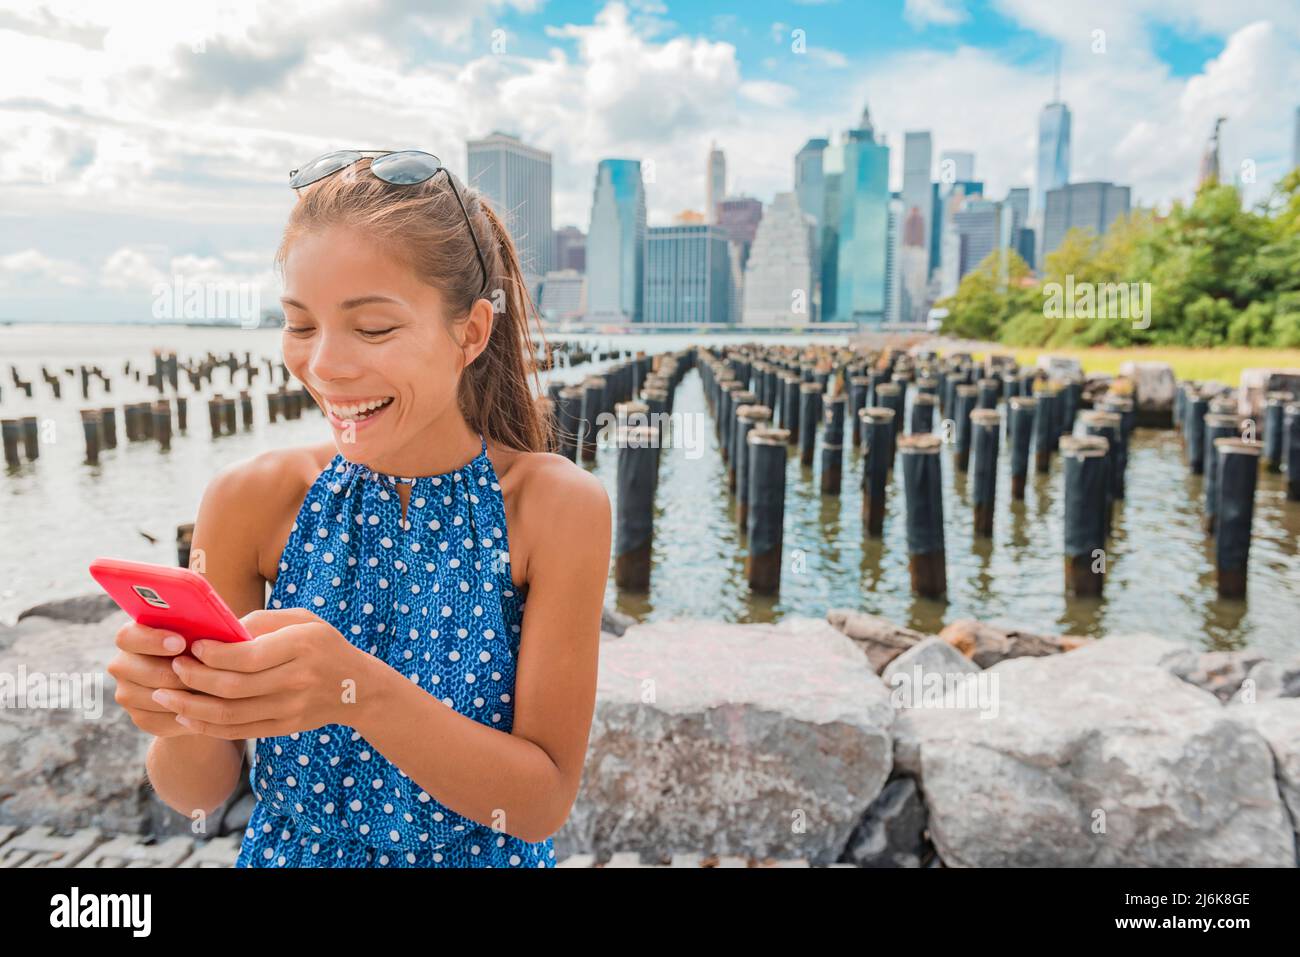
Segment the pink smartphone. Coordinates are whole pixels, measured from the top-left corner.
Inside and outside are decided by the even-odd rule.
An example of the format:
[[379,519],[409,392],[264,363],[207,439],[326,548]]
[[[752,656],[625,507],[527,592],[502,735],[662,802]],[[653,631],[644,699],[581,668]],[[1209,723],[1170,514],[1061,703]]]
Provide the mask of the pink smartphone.
[[253,637],[206,579],[197,573],[185,568],[101,557],[91,562],[89,572],[122,609],[140,625],[172,631],[186,639],[188,645],[200,637],[230,642],[252,641]]

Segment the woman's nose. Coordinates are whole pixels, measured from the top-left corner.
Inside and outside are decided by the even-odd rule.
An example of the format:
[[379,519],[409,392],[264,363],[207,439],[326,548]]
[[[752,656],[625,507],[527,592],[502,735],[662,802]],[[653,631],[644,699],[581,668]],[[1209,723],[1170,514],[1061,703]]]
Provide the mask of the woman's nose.
[[346,335],[322,330],[316,337],[307,367],[308,372],[319,381],[327,381],[350,377],[360,371],[357,343],[349,341]]

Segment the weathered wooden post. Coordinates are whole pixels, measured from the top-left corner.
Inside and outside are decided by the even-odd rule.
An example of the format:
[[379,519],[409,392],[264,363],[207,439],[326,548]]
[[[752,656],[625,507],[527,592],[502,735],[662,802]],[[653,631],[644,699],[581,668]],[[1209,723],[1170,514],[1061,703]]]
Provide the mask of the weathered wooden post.
[[918,392],[913,400],[910,431],[913,434],[932,433],[934,425],[934,417],[937,400],[934,393]]
[[[850,388],[850,401],[846,420],[850,423],[858,423],[860,419],[859,413],[867,404],[869,377],[865,376],[851,376],[849,380]],[[861,440],[861,430],[853,427],[851,440],[854,448],[859,448]]]
[[736,428],[738,441],[736,452],[736,477],[737,521],[740,529],[747,529],[748,520],[749,484],[748,470],[750,462],[748,435],[751,430],[758,427],[771,427],[772,410],[766,405],[751,404],[738,407]]
[[891,456],[895,441],[893,428],[894,410],[882,407],[867,407],[861,411],[860,416],[864,445],[862,483],[862,516],[870,536],[878,537],[882,535]]
[[158,439],[160,451],[169,451],[171,446],[171,414],[170,405],[167,399],[161,398],[152,403],[153,428],[154,436]]
[[176,541],[177,549],[178,567],[188,568],[190,563],[193,535],[195,523],[184,523],[177,526]]
[[1260,443],[1229,436],[1214,441],[1217,466],[1218,498],[1215,547],[1218,595],[1224,598],[1244,598],[1246,594],[1248,561],[1254,500],[1259,469]]
[[1105,505],[1105,526],[1108,537],[1113,529],[1114,502],[1120,497],[1118,483],[1122,480],[1117,459],[1121,442],[1122,422],[1118,414],[1099,410],[1083,412],[1080,417],[1085,429],[1085,434],[1103,438],[1107,441],[1106,462],[1107,477],[1106,482],[1107,489]]
[[1200,474],[1204,473],[1205,454],[1204,419],[1209,407],[1208,397],[1198,391],[1188,396],[1185,405],[1184,440],[1189,468],[1192,474]]
[[649,590],[653,529],[653,504],[657,481],[658,457],[653,429],[648,426],[620,425],[618,429],[617,512],[617,528],[615,548],[615,579],[619,588],[643,592]]
[[843,439],[846,399],[843,393],[827,397],[823,415],[824,423],[824,436],[821,459],[821,492],[825,495],[838,495],[841,491],[843,459]]
[[1287,499],[1291,501],[1300,501],[1300,403],[1288,403],[1284,410],[1284,446],[1283,451],[1287,480]]
[[938,436],[931,434],[902,436],[898,450],[901,457],[906,500],[909,567],[912,591],[922,597],[939,598],[946,592],[946,568],[943,526],[942,483],[939,452],[942,443]]
[[604,406],[605,379],[598,376],[590,376],[582,382],[583,394],[579,427],[579,446],[581,461],[592,462],[596,460],[598,417]]
[[788,435],[785,429],[755,427],[748,434],[750,461],[747,467],[750,482],[747,539],[746,576],[752,591],[763,594],[776,594],[779,590],[782,564],[785,482]]
[[974,409],[979,387],[969,384],[956,385],[954,396],[954,413],[955,431],[954,435],[957,471],[966,472],[968,468],[971,444],[971,429],[970,414]]
[[80,414],[84,434],[86,451],[85,464],[94,466],[99,464],[99,453],[101,445],[101,423],[99,409],[81,409]]
[[1214,534],[1219,500],[1218,479],[1218,468],[1219,460],[1215,450],[1214,441],[1221,438],[1236,438],[1240,417],[1235,414],[1210,412],[1206,414],[1204,419],[1205,449],[1204,453],[1205,501],[1203,520],[1203,529],[1210,534]]
[[1016,395],[1008,400],[1011,453],[1011,495],[1013,500],[1023,500],[1029,460],[1029,455],[1034,426],[1036,399],[1031,396]]
[[241,416],[242,427],[246,430],[252,430],[254,422],[254,414],[252,401],[250,393],[246,388],[239,391],[239,401]]
[[1267,471],[1275,473],[1281,471],[1285,433],[1285,407],[1296,398],[1291,392],[1275,391],[1267,394],[1264,414],[1262,464]]
[[1097,596],[1102,593],[1106,569],[1105,543],[1106,539],[1105,516],[1108,475],[1106,464],[1107,441],[1099,436],[1066,436],[1061,439],[1061,448],[1065,487],[1063,523],[1065,583],[1067,592],[1077,596]]
[[993,533],[993,522],[996,493],[997,463],[999,448],[1000,416],[996,408],[982,408],[971,411],[972,451],[974,532],[978,536],[991,537]]
[[39,429],[37,417],[34,415],[22,416],[23,441],[25,456],[30,462],[39,459]]
[[800,383],[800,428],[799,441],[801,466],[809,466],[813,465],[817,426],[822,406],[822,388],[816,381]]
[[117,445],[116,420],[116,407],[109,406],[98,409],[99,413],[101,448],[106,449],[115,449]]
[[1034,441],[1036,472],[1042,474],[1049,472],[1052,452],[1058,447],[1054,440],[1059,434],[1056,429],[1056,411],[1055,406],[1058,399],[1051,387],[1045,380],[1038,380],[1037,385],[1035,409]]

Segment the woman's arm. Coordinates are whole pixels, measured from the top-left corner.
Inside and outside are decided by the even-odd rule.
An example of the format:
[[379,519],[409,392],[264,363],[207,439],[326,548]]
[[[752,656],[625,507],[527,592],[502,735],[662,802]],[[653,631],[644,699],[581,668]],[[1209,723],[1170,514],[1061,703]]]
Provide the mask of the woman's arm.
[[[265,583],[259,571],[257,535],[264,530],[268,507],[280,499],[270,492],[285,484],[286,472],[274,453],[265,453],[250,460],[225,467],[212,478],[202,498],[192,538],[190,568],[203,575],[238,617],[265,606]],[[188,817],[199,811],[211,814],[229,798],[238,783],[245,741],[216,738],[199,733],[153,739],[145,761],[149,779],[162,802]]]
[[516,673],[514,722],[509,735],[460,714],[378,659],[362,681],[352,725],[381,753],[442,804],[467,818],[532,842],[547,839],[565,822],[579,788],[594,708],[601,615],[611,552],[611,506],[601,481],[567,461],[543,460],[519,494],[519,528],[511,530],[512,541],[527,542],[527,595]]

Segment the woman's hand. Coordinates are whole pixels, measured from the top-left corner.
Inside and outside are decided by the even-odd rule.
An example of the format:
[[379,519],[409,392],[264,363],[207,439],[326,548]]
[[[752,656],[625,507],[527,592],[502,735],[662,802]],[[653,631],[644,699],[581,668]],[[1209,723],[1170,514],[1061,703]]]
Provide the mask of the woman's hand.
[[169,631],[140,625],[132,621],[119,628],[114,641],[120,652],[109,661],[106,669],[116,682],[115,701],[125,709],[137,727],[158,737],[169,737],[194,734],[194,730],[177,723],[174,712],[162,706],[151,696],[156,689],[183,689],[184,685],[172,667],[172,661],[187,647],[184,639]]
[[194,732],[227,739],[268,737],[313,730],[329,723],[348,724],[362,691],[358,688],[377,663],[377,659],[352,645],[338,630],[307,609],[257,610],[240,619],[256,640],[234,644],[210,639],[193,642],[190,655],[177,656],[171,664],[185,690],[161,689],[153,696],[158,705],[175,714],[174,720]]

